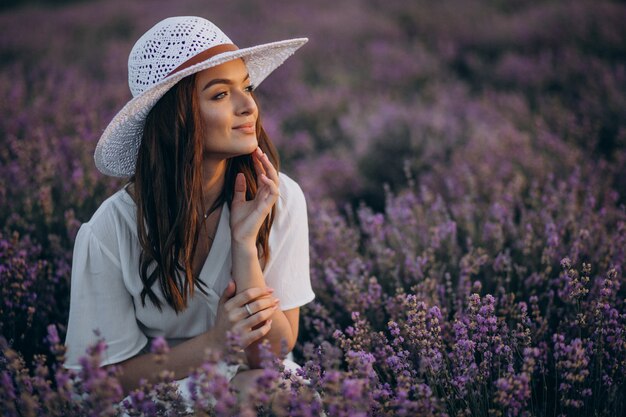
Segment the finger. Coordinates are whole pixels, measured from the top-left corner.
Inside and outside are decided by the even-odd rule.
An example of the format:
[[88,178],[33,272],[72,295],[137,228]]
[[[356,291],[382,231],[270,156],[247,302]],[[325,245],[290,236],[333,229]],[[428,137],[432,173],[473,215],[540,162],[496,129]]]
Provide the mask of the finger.
[[266,297],[264,298],[259,298],[256,300],[248,303],[244,305],[244,309],[248,313],[247,309],[245,307],[247,305],[252,314],[247,314],[246,317],[254,314],[258,312],[278,305],[280,301],[274,297]]
[[264,152],[260,159],[261,162],[265,171],[265,173],[277,186],[279,183],[279,179],[278,174],[274,166],[269,159],[268,155]]
[[278,305],[278,304],[272,300],[277,300],[275,299],[263,298],[259,298],[257,301],[244,304],[242,307],[236,309],[231,311],[229,316],[232,322],[241,322],[249,317],[251,317],[256,314],[267,309],[270,309]]
[[258,178],[259,183],[257,193],[255,197],[256,200],[262,202],[266,199],[271,192],[271,186],[267,185],[267,180],[268,180],[265,174],[261,174]]
[[258,325],[271,318],[277,310],[278,306],[274,305],[275,306],[260,311],[247,318],[240,323],[246,328],[252,328]]
[[237,175],[235,181],[235,187],[233,199],[233,202],[245,202],[246,200],[245,196],[246,190],[246,183],[244,174],[240,172]]
[[273,206],[276,202],[279,196],[279,191],[277,186],[270,180],[266,176],[262,181],[263,186],[259,189],[255,198],[255,202],[257,202],[255,209],[258,214],[263,217],[267,215]]
[[276,202],[277,198],[272,197],[272,194],[266,188],[260,192],[255,199],[258,202],[254,208],[255,217],[256,215],[259,220],[259,228],[261,224],[270,213],[273,206]]
[[[269,157],[265,152],[257,152],[257,155],[262,165],[266,175],[273,181],[278,185],[278,173],[272,162]],[[260,151],[260,147],[259,150]]]
[[[278,300],[275,298],[266,297],[262,298],[258,298],[256,301],[244,304],[242,307],[231,310],[229,316],[232,322],[239,322],[245,328],[250,327],[249,322],[245,322],[245,319],[255,316],[258,318],[252,321],[257,324],[261,323],[267,318],[272,316],[278,306]],[[259,315],[262,312],[267,312]]]
[[270,295],[274,290],[267,287],[264,288],[260,287],[252,287],[241,292],[229,300],[228,302],[232,307],[237,308],[243,307],[243,305],[260,297]]
[[255,152],[252,159],[256,175],[257,185],[257,189],[261,188],[260,176],[266,173],[265,172],[265,171],[262,164],[259,159],[259,157],[256,152]]
[[277,196],[279,195],[279,188],[277,184],[270,178],[266,175],[261,175],[260,179],[263,184],[267,185],[269,193],[274,195]]
[[253,162],[254,166],[257,176],[258,176],[265,173],[265,169],[261,160],[263,154],[259,147],[257,150],[253,155]]
[[256,158],[260,160],[260,159],[263,155],[264,154],[263,150],[259,147],[258,146],[255,150],[254,155]]
[[241,339],[243,347],[248,347],[252,343],[260,339],[264,336],[271,330],[272,320],[267,320],[265,324],[259,328],[255,329],[244,335]]
[[230,280],[223,292],[221,298],[220,296],[219,304],[222,305],[236,294],[236,286],[233,280]]

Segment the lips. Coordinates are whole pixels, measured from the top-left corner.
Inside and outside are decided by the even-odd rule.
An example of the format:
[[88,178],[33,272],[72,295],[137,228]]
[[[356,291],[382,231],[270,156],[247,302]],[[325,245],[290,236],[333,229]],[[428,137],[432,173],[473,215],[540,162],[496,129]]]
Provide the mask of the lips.
[[255,133],[256,129],[255,128],[255,123],[253,122],[250,122],[242,124],[233,127],[233,130],[235,130],[239,131],[243,133]]

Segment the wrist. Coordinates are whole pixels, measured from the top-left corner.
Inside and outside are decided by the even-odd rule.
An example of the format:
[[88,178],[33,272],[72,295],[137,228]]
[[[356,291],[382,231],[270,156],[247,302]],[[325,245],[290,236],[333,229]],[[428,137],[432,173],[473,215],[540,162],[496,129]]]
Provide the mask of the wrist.
[[211,328],[203,334],[204,341],[203,342],[204,347],[203,356],[204,354],[203,361],[205,361],[210,358],[221,358],[224,354],[225,349],[227,341],[225,335],[220,332],[216,331],[216,327]]
[[220,352],[222,349],[224,340],[221,339],[215,327],[213,327],[202,334],[204,346],[211,351],[216,352]]
[[233,237],[231,244],[231,249],[232,247],[233,254],[242,255],[254,256],[255,260],[258,255],[258,251],[256,246],[256,242],[251,241],[247,240],[239,240]]

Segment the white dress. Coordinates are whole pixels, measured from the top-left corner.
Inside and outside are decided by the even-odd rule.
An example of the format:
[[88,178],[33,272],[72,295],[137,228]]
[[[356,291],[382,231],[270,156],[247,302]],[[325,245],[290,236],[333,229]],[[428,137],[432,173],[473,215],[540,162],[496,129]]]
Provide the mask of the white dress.
[[[130,358],[148,349],[150,340],[158,336],[164,337],[171,346],[203,333],[213,326],[219,298],[231,277],[231,238],[228,205],[223,205],[214,242],[200,273],[200,279],[207,285],[207,296],[197,290],[189,301],[187,310],[177,315],[165,302],[161,312],[146,298],[145,307],[141,301],[142,283],[139,274],[140,247],[136,230],[136,204],[123,188],[105,201],[88,222],[82,225],[76,237],[72,269],[70,310],[66,341],[67,353],[65,367],[79,369],[78,359],[85,354],[86,348],[103,337],[108,346],[100,365],[114,364]],[[270,257],[263,271],[267,285],[275,290],[274,294],[279,300],[283,311],[304,305],[314,299],[309,273],[308,225],[305,198],[298,184],[281,172],[280,177],[280,196],[276,205],[276,215],[269,237]],[[163,296],[157,283],[153,289],[158,296]]]

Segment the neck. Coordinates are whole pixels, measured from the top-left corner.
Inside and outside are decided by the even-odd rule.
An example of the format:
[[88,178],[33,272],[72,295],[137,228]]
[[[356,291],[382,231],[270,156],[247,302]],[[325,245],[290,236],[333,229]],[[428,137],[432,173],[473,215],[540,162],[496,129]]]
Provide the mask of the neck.
[[205,209],[207,210],[211,208],[222,192],[224,185],[226,169],[227,164],[225,159],[219,160],[205,160],[203,163],[203,193]]

